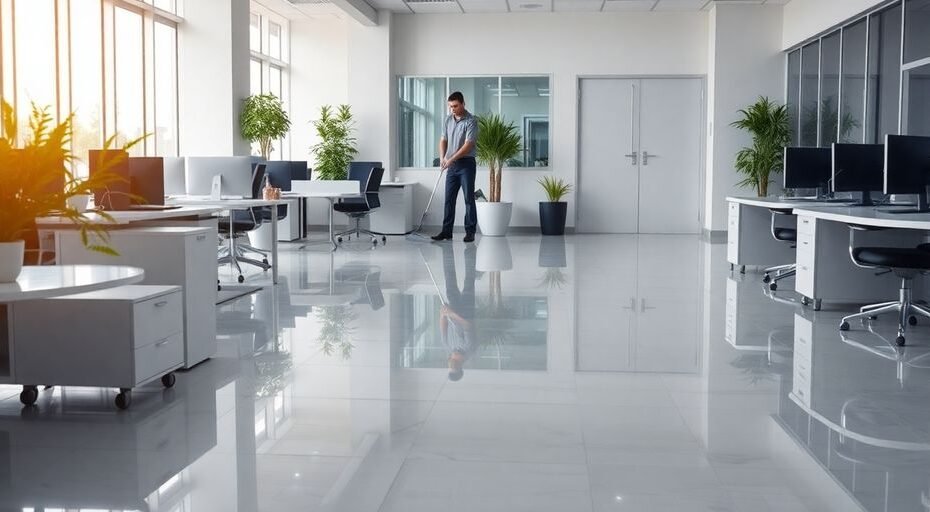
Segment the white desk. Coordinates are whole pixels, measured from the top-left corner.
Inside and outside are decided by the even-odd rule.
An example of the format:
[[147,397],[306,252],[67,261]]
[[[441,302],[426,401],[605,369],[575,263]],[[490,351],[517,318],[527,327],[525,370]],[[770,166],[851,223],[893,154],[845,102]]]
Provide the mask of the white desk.
[[[744,197],[731,196],[726,198],[729,203],[728,210],[728,242],[727,261],[733,266],[740,266],[743,272],[747,265],[758,266],[771,266],[787,264],[795,260],[794,251],[788,243],[774,239],[771,232],[772,214],[771,209],[791,209],[812,206],[821,206],[833,208],[843,208],[844,203],[822,203],[807,201],[772,198]],[[776,218],[776,223],[781,227],[794,227],[794,217],[785,214],[784,219]]]
[[[900,280],[891,273],[876,276],[875,271],[858,267],[853,263],[849,254],[850,240],[857,246],[914,247],[923,241],[930,230],[930,214],[892,214],[887,209],[877,210],[872,207],[835,207],[801,206],[793,210],[798,219],[796,292],[815,300],[815,306],[822,300],[842,302],[868,302],[894,299],[898,295]],[[888,229],[877,231],[850,231],[849,224]],[[921,280],[915,280],[915,293],[919,290]]]
[[[274,206],[286,204],[286,200],[244,199],[215,199],[187,197],[175,197],[169,199],[168,203],[190,206],[197,206],[214,207],[223,210],[244,210],[255,207]],[[278,252],[278,222],[274,219],[271,223],[272,235],[272,280],[275,285],[278,281],[278,269],[279,265]],[[229,219],[230,239],[234,240],[233,220],[231,214]],[[230,245],[230,251],[234,250],[234,241]],[[276,220],[276,215],[271,217]]]
[[[84,213],[90,222],[111,225],[124,225],[133,223],[192,217],[205,217],[223,210],[221,208],[209,205],[192,205],[174,209],[160,210],[116,211],[106,212],[112,219],[108,219],[97,213],[92,212]],[[35,219],[38,226],[73,226],[74,224],[69,218],[50,216]]]
[[305,190],[293,190],[282,194],[282,199],[299,198],[318,198],[327,199],[329,203],[328,212],[328,225],[329,235],[332,251],[336,250],[338,246],[336,242],[334,234],[333,215],[333,206],[337,200],[341,199],[356,198],[362,197],[362,193],[356,192],[332,191],[304,189]]
[[93,291],[141,282],[144,277],[144,270],[135,267],[94,265],[61,265],[57,266],[24,266],[16,282],[0,284],[0,383],[15,383],[15,364],[11,356],[14,343],[7,304],[27,300],[33,300]]

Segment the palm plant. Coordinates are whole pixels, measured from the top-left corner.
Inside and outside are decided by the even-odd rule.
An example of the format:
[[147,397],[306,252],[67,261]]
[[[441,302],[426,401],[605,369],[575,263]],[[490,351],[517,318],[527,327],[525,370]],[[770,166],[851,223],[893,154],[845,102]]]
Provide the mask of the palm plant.
[[350,305],[336,305],[334,306],[321,306],[317,317],[321,324],[319,336],[320,348],[324,355],[329,356],[333,354],[336,348],[339,348],[342,358],[348,360],[354,347],[351,342],[351,336],[355,328],[350,324],[357,319],[357,315]]
[[547,175],[537,180],[544,190],[550,202],[560,202],[562,198],[572,190],[572,185],[566,183],[560,178],[557,179]]
[[346,178],[347,168],[357,153],[356,140],[352,135],[354,128],[354,120],[349,105],[342,104],[335,113],[330,105],[325,105],[321,108],[320,119],[313,121],[320,142],[312,146],[311,150],[316,158],[315,167],[319,179],[328,180],[341,180]]
[[244,102],[240,118],[240,128],[242,136],[251,142],[259,142],[261,156],[266,159],[270,157],[273,142],[285,136],[290,128],[290,121],[281,101],[273,94],[250,95]]
[[[75,196],[86,196],[117,182],[126,180],[112,170],[127,156],[125,152],[105,151],[115,146],[116,135],[106,140],[95,173],[85,179],[71,173],[70,166],[76,159],[70,149],[74,118],[72,114],[56,125],[47,107],[41,108],[33,104],[29,122],[29,133],[24,136],[22,146],[17,145],[20,139],[17,116],[12,106],[0,98],[3,133],[0,139],[0,220],[0,242],[13,242],[24,239],[35,227],[35,219],[53,214],[69,220],[79,228],[82,242],[88,249],[112,255],[117,254],[108,244],[106,225],[99,220],[113,222],[112,216],[103,211],[95,212],[97,218],[92,219],[68,203],[68,199]],[[128,149],[143,139],[139,138],[128,142],[122,149]],[[94,235],[95,243],[90,242],[90,234]]]
[[514,124],[505,122],[502,116],[495,114],[485,116],[478,117],[479,129],[476,152],[478,163],[489,166],[490,180],[489,202],[500,202],[501,194],[502,168],[506,162],[520,154],[523,148],[519,132]]
[[757,102],[738,112],[742,118],[730,124],[751,134],[753,141],[752,146],[741,149],[736,155],[735,168],[745,178],[739,182],[738,186],[755,188],[760,197],[766,196],[771,174],[779,171],[782,167],[783,149],[790,141],[790,132],[786,105],[781,105],[765,97],[760,97]]

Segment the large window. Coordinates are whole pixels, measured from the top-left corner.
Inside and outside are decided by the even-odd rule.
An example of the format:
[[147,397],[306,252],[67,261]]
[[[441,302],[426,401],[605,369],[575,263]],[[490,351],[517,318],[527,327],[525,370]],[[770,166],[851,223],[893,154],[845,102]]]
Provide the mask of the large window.
[[842,44],[841,86],[842,96],[840,103],[840,109],[842,113],[842,126],[838,141],[845,143],[859,143],[863,142],[864,111],[867,35],[866,19],[842,29]]
[[796,147],[799,143],[798,121],[799,119],[799,98],[801,55],[801,50],[797,49],[788,54],[787,69],[787,99],[786,103],[788,114],[789,125],[791,133],[791,145]]
[[818,140],[819,110],[818,106],[819,100],[819,79],[820,45],[818,41],[803,47],[801,51],[802,58],[801,67],[800,102],[800,136],[799,145],[804,146],[817,146]]
[[896,6],[869,17],[869,80],[867,86],[867,124],[866,143],[883,143],[885,134],[898,134],[899,115],[901,44],[901,6]]
[[[288,77],[288,60],[289,50],[287,33],[288,21],[252,1],[250,19],[250,94],[272,94],[281,99],[287,111],[289,102]],[[284,159],[289,157],[288,136],[273,143],[271,158]],[[252,145],[253,154],[260,154],[258,143]]]
[[86,174],[87,150],[103,147],[104,139],[116,135],[117,143],[147,135],[132,151],[135,155],[177,155],[177,25],[184,20],[177,16],[180,0],[147,0],[140,2],[125,0],[0,0],[0,92],[5,100],[13,105],[24,129],[33,103],[47,108],[57,121],[74,113],[71,149],[77,159],[74,170],[80,175]]
[[448,115],[446,99],[451,92],[458,91],[463,93],[467,110],[476,115],[499,114],[518,128],[523,146],[521,154],[507,162],[508,167],[549,167],[550,135],[549,117],[550,107],[550,80],[548,76],[486,76],[482,77],[398,77],[398,167],[433,167],[439,165],[438,146],[444,119]]
[[837,31],[821,40],[821,54],[819,118],[820,124],[819,146],[826,147],[837,141],[838,130],[848,131],[849,126],[839,126],[844,123],[839,123],[839,88],[840,82],[839,78],[840,66],[840,32]]

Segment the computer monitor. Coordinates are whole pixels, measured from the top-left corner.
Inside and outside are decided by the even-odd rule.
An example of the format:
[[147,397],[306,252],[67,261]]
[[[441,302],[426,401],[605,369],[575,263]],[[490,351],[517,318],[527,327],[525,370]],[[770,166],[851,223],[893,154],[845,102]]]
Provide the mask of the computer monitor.
[[117,175],[119,179],[110,183],[104,188],[94,189],[94,201],[95,207],[113,211],[128,210],[131,203],[130,198],[131,191],[128,153],[123,150],[110,149],[108,150],[89,150],[88,155],[89,173],[91,177],[104,170]]
[[372,161],[354,161],[350,163],[347,176],[352,174],[352,169],[357,169],[365,173],[369,172],[373,168],[383,168],[382,162]]
[[291,167],[291,180],[310,180],[310,171],[307,161],[290,161]]
[[268,161],[264,163],[266,167],[265,173],[268,182],[272,187],[279,188],[283,191],[290,191],[292,178],[291,171],[292,166],[290,161]]
[[879,191],[883,190],[884,172],[884,146],[880,144],[849,144],[833,143],[832,148],[832,188],[834,192],[861,192],[862,199],[858,205],[865,206],[870,206],[874,204],[871,197],[871,191]]
[[186,169],[185,178],[187,195],[210,195],[212,191],[213,178],[217,175],[221,176],[221,193],[226,196],[251,197],[251,189],[252,165],[249,157],[245,156],[225,157],[187,157],[185,164]]
[[921,136],[895,135],[887,134],[885,140],[884,167],[884,183],[883,190],[885,194],[918,194],[918,208],[909,212],[926,212],[930,211],[927,198],[927,187],[930,183],[930,137]]
[[785,147],[784,152],[784,189],[791,189],[814,188],[826,190],[832,174],[832,157],[830,148],[798,147]]
[[183,158],[179,157],[163,157],[164,169],[164,193],[169,196],[176,196],[186,194],[185,176],[185,163]]
[[162,157],[129,157],[130,190],[133,195],[132,202],[137,204],[164,205],[164,162]]

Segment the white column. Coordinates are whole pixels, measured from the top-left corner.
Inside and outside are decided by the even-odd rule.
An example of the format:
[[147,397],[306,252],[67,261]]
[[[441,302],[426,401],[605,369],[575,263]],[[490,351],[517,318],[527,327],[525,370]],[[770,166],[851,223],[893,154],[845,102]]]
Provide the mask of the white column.
[[393,75],[391,43],[392,13],[382,9],[379,13],[379,25],[374,27],[348,22],[348,101],[357,120],[358,155],[356,159],[367,161],[382,161],[386,169],[385,181],[389,179],[394,166],[394,130],[396,86]]

